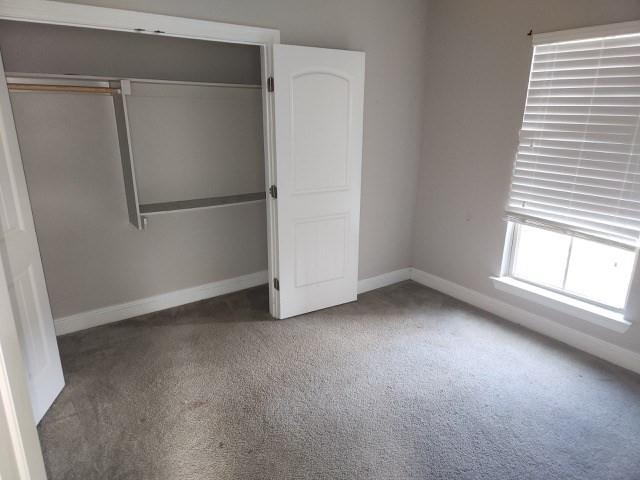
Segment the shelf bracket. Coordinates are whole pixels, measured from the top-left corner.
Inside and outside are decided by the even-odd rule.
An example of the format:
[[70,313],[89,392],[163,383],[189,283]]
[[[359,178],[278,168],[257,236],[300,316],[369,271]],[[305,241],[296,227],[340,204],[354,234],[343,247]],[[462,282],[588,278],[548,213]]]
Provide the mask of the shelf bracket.
[[146,225],[146,221],[142,216],[140,211],[135,169],[131,139],[127,102],[127,96],[131,94],[131,82],[127,80],[116,81],[110,82],[110,87],[114,89],[113,96],[114,107],[120,154],[122,166],[126,199],[130,223],[140,230],[144,229]]

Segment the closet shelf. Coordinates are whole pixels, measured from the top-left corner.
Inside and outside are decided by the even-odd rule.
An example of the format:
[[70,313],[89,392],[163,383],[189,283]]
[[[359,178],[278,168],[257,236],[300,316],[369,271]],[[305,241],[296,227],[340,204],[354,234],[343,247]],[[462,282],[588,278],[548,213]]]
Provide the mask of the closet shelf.
[[195,86],[211,87],[244,88],[260,89],[262,85],[258,84],[224,83],[218,82],[203,82],[136,78],[109,77],[68,74],[46,74],[15,72],[6,72],[7,81],[19,81],[23,83],[31,83],[36,84],[54,80],[66,83],[81,81],[83,85],[87,85],[91,82],[118,82],[122,80],[126,80],[135,83]]
[[253,203],[266,200],[266,192],[256,192],[252,193],[213,197],[179,201],[153,203],[147,204],[142,204],[139,206],[140,214],[145,215],[153,215],[173,212],[187,210],[192,210],[228,206],[246,203]]

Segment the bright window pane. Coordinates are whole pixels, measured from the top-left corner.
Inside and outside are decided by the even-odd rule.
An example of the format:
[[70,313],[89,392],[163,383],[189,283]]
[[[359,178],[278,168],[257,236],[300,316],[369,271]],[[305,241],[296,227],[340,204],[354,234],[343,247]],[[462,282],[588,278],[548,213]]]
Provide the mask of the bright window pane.
[[632,273],[635,254],[630,251],[578,238],[574,238],[567,275],[565,289],[570,292],[616,308],[623,308],[628,287]]
[[521,225],[518,230],[514,261],[512,271],[512,276],[532,282],[562,289],[569,252],[570,237],[562,234],[538,228]]

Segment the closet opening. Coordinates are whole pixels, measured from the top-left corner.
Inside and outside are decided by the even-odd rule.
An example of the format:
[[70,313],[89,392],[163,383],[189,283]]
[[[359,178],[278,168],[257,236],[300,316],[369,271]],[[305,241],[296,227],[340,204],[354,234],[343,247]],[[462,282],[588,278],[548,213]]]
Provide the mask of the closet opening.
[[[0,20],[0,46],[51,306],[59,334],[75,330],[69,318],[171,293],[215,285],[240,278],[256,285],[266,283],[268,265],[265,161],[261,46],[237,44],[137,33]],[[268,312],[268,292],[264,309]]]

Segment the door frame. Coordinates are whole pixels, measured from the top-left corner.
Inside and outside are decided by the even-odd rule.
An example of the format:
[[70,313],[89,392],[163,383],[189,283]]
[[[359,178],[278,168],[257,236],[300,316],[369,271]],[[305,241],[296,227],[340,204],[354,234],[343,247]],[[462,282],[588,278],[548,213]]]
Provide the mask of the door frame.
[[[5,20],[39,23],[152,35],[260,46],[261,66],[265,176],[265,191],[269,190],[269,185],[276,185],[274,108],[273,95],[268,90],[268,80],[273,74],[273,44],[280,44],[280,30],[257,27],[117,9],[39,0],[0,0],[0,19]],[[45,478],[41,451],[29,404],[25,406],[26,394],[26,371],[17,342],[11,335],[0,330],[0,400],[10,425],[15,426],[10,435],[21,477],[25,479],[36,479]],[[277,266],[277,209],[275,200],[268,195],[266,200],[270,313],[275,318],[279,318],[279,296],[271,279],[278,277]],[[0,260],[0,299],[8,299],[7,273]],[[3,317],[8,320],[15,334],[15,317],[2,309]],[[4,112],[0,112],[7,125],[14,126]],[[0,136],[6,138],[7,132],[0,131]],[[19,388],[21,382],[25,383],[23,389]],[[24,412],[25,407],[29,415]]]

